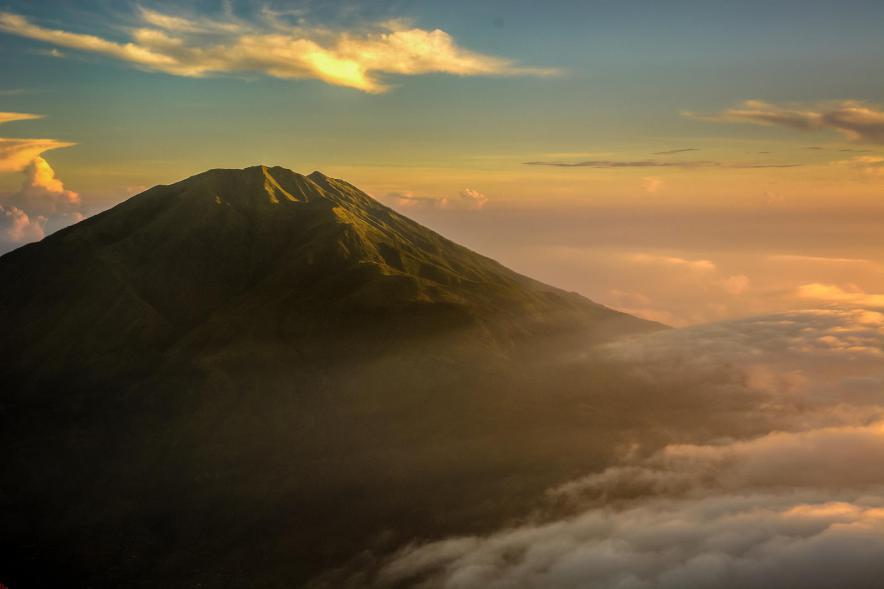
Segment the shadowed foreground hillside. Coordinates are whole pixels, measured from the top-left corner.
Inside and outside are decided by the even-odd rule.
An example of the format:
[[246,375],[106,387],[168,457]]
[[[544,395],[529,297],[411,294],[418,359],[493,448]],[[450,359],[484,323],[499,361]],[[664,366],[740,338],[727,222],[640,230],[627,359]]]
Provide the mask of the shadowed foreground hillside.
[[488,529],[517,514],[543,489],[599,462],[607,455],[628,412],[586,410],[588,400],[605,389],[607,375],[586,369],[576,376],[557,369],[556,358],[617,335],[660,328],[515,273],[399,215],[344,181],[261,166],[239,170],[212,170],[170,186],[158,186],[90,219],[0,257],[0,376],[4,391],[0,397],[0,580],[14,589],[45,587],[293,587],[345,562],[394,549],[413,539]]

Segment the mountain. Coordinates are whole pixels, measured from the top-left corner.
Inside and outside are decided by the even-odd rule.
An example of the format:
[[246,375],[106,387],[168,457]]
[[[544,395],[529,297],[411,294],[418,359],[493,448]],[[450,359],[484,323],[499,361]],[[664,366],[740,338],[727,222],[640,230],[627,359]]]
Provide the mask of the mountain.
[[653,330],[659,327],[526,277],[450,241],[386,207],[348,183],[316,172],[306,176],[278,167],[257,166],[240,170],[211,170],[170,186],[157,186],[105,212],[0,257],[0,447],[8,458],[0,467],[0,581],[11,587],[293,587],[364,554],[387,551],[415,538],[483,529],[504,519],[545,488],[608,451],[598,436],[579,441],[590,420],[576,410],[600,380],[566,381],[557,365],[561,356],[619,335]]

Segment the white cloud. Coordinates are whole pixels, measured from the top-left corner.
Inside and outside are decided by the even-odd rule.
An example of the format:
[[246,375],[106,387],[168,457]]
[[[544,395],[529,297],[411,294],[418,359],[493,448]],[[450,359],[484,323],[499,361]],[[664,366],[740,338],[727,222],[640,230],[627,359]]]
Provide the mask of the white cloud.
[[450,34],[440,29],[428,30],[408,26],[401,21],[389,21],[368,32],[330,31],[326,29],[307,30],[302,28],[270,27],[270,32],[245,23],[198,20],[141,9],[142,26],[132,29],[130,42],[120,43],[96,36],[42,27],[17,14],[0,11],[0,30],[62,47],[100,54],[133,64],[144,69],[191,77],[241,72],[260,72],[269,76],[286,79],[313,78],[332,84],[374,93],[384,92],[390,87],[383,78],[385,74],[408,75],[443,73],[465,76],[488,75],[551,75],[555,70],[521,67],[508,60],[471,51],[458,46]]
[[[733,435],[742,423],[767,428],[767,432],[742,438],[668,443],[651,454],[631,447],[616,464],[549,491],[550,506],[488,535],[457,537],[408,546],[384,561],[377,578],[377,586],[405,585],[425,588],[664,589],[744,589],[751,586],[783,589],[878,588],[884,565],[884,371],[871,349],[884,350],[884,313],[858,308],[803,311],[654,334],[608,345],[604,348],[647,379],[647,399],[666,391],[672,404],[688,412],[683,392],[694,387],[703,401],[705,423],[728,425],[709,433],[713,436]],[[828,338],[861,344],[833,353]],[[756,395],[744,411],[736,411],[735,396]],[[684,436],[703,429],[699,424],[672,434]]]
[[470,188],[464,188],[459,194],[459,195],[468,208],[477,209],[481,209],[487,204],[488,200],[487,196],[477,190]]

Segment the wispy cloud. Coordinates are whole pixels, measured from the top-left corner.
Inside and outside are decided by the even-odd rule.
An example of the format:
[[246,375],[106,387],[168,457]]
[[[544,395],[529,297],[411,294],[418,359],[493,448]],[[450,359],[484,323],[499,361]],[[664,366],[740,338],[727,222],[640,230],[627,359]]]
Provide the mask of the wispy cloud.
[[4,138],[0,137],[0,173],[19,172],[23,170],[33,161],[42,154],[51,150],[73,146],[75,143],[68,142],[51,139],[30,139]]
[[0,125],[11,122],[27,120],[33,120],[43,118],[43,115],[15,112],[0,112]]
[[687,112],[682,114],[696,119],[717,122],[741,122],[769,126],[779,126],[801,131],[835,130],[851,140],[880,144],[884,144],[884,111],[859,101],[850,100],[833,103],[809,106],[781,106],[758,100],[748,100],[737,106],[711,116]]
[[538,166],[561,167],[569,168],[574,167],[597,168],[686,168],[715,167],[720,165],[718,162],[702,160],[698,161],[672,161],[650,160],[587,160],[575,162],[553,161],[534,161],[524,162],[525,165]]
[[166,14],[148,9],[140,9],[140,25],[130,30],[131,40],[118,42],[97,36],[43,27],[18,14],[0,11],[0,31],[75,50],[99,54],[132,64],[142,69],[189,77],[248,72],[258,72],[273,77],[287,79],[318,79],[330,84],[353,88],[372,93],[380,93],[390,89],[384,75],[412,75],[444,73],[462,76],[498,75],[520,75],[543,76],[556,73],[554,69],[522,67],[509,60],[476,52],[460,47],[449,33],[439,29],[427,30],[410,26],[401,21],[390,21],[354,32],[277,26],[233,21],[228,22]]
[[651,155],[670,155],[688,152],[700,151],[698,148],[681,148],[679,149],[674,149],[663,151],[655,152]]
[[587,160],[576,162],[550,161],[534,161],[524,162],[524,165],[570,168],[597,168],[601,169],[614,168],[681,168],[685,169],[696,168],[723,168],[744,169],[767,168],[790,168],[803,166],[799,163],[759,163],[755,162],[743,163],[728,163],[706,160],[679,161],[659,160]]

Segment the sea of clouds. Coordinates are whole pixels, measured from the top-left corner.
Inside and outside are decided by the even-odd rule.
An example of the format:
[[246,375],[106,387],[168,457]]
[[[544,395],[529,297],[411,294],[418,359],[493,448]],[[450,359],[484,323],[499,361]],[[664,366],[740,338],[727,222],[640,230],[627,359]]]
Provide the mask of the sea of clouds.
[[[632,368],[652,396],[687,388],[706,397],[701,405],[692,405],[688,419],[699,425],[668,432],[670,441],[652,448],[639,443],[623,449],[619,462],[548,491],[546,507],[506,528],[481,536],[456,537],[407,546],[387,559],[374,577],[379,586],[405,585],[432,588],[585,588],[625,589],[878,588],[884,575],[884,313],[867,308],[827,308],[698,326],[617,342],[603,348],[611,360]],[[711,429],[698,426],[706,422],[720,424]]]

